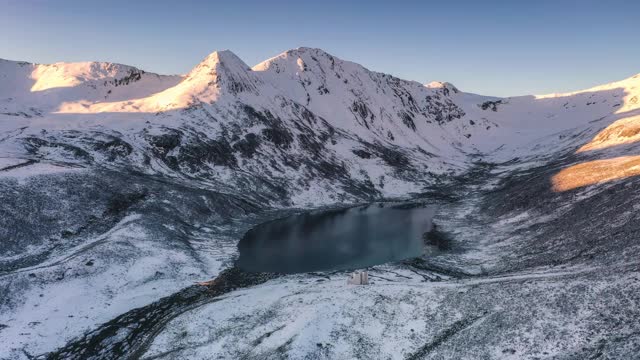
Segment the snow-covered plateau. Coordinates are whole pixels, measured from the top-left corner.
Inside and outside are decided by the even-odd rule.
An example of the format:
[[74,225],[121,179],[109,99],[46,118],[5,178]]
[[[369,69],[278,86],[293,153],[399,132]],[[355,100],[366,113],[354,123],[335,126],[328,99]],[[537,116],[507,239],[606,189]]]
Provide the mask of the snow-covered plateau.
[[[127,65],[100,62],[35,64],[0,59],[0,359],[220,359],[634,359],[640,349],[640,76],[572,93],[502,98],[465,93],[445,81],[425,85],[376,72],[313,48],[297,48],[250,67],[230,51],[215,51],[184,76],[155,75]],[[347,285],[348,272],[336,271],[287,275],[243,272],[234,266],[238,241],[249,228],[266,221],[313,209],[339,207],[402,199],[423,200],[437,207],[432,230],[425,235],[425,256],[369,268],[369,286]]]

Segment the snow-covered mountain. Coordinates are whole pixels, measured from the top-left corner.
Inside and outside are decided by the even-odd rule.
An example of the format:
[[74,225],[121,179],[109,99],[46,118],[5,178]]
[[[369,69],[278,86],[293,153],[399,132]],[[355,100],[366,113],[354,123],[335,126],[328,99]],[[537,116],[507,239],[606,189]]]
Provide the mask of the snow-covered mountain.
[[460,92],[452,84],[435,82],[425,85],[368,70],[357,64],[339,59],[318,49],[300,48],[288,51],[251,68],[229,51],[213,52],[185,76],[165,76],[147,73],[132,67],[107,63],[90,63],[39,65],[6,61],[0,62],[0,116],[5,167],[28,161],[43,163],[70,163],[80,166],[128,166],[143,172],[201,179],[234,190],[268,184],[264,194],[291,204],[315,204],[368,198],[401,196],[421,191],[442,175],[461,173],[479,155],[502,161],[536,155],[546,155],[575,143],[561,133],[589,127],[595,120],[606,124],[606,118],[635,107],[634,98],[638,77],[577,93],[499,99]]
[[[163,322],[175,317],[148,352],[150,357],[205,358],[213,351],[231,358],[251,357],[278,358],[283,351],[295,358],[417,357],[429,350],[442,357],[543,357],[566,353],[565,344],[576,344],[575,358],[587,358],[606,348],[607,354],[619,354],[605,331],[614,327],[621,338],[637,336],[637,328],[611,314],[637,298],[637,220],[640,124],[640,76],[572,93],[501,98],[467,93],[444,81],[425,85],[375,72],[317,49],[299,47],[250,67],[230,51],[214,52],[182,76],[155,75],[126,65],[106,63],[61,63],[46,65],[0,60],[0,338],[0,358],[26,358],[56,350],[75,338],[67,350],[79,359],[88,348],[99,358],[118,357],[124,351],[149,348],[136,342],[136,330],[153,329],[149,342],[162,330],[134,323],[137,308],[160,312]],[[255,224],[307,208],[425,195],[440,206],[435,222],[441,232],[452,239],[455,251],[422,259],[425,264],[389,264],[370,269],[380,284],[363,290],[344,289],[342,278],[330,274],[322,285],[313,274],[300,274],[242,291],[182,315],[191,305],[175,310],[157,299],[185,299],[194,294],[189,284],[213,278],[233,265],[238,237]],[[475,333],[451,348],[438,346],[462,330]],[[115,335],[103,341],[89,336],[100,323]],[[635,308],[625,307],[625,319],[636,319]],[[529,341],[530,334],[561,343]],[[608,342],[592,344],[590,339],[604,339]],[[570,332],[563,325],[575,321]]]

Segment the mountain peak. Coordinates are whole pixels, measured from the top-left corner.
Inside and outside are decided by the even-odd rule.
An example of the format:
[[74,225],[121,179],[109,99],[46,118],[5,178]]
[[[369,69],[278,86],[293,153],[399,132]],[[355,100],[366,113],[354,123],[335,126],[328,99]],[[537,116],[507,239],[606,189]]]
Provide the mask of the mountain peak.
[[425,85],[425,87],[432,89],[445,89],[451,92],[456,93],[461,92],[454,85],[448,82],[434,81],[430,82],[430,83]]
[[210,54],[206,57],[191,71],[192,73],[196,70],[204,68],[209,68],[215,71],[219,71],[223,69],[234,71],[248,71],[250,70],[249,66],[245,63],[235,54],[229,50],[221,50],[219,51],[215,51]]
[[291,49],[284,52],[287,54],[297,54],[308,53],[310,54],[332,56],[332,55],[322,49],[318,48],[306,47],[297,47],[299,48]]
[[[228,50],[222,50],[213,52],[206,57],[195,67],[188,73],[180,87],[187,94],[200,98],[205,94],[210,92],[208,88],[212,86],[216,88],[215,94],[219,91],[229,91],[235,94],[245,91],[254,91],[256,79],[248,65],[232,52]],[[210,100],[218,97],[210,94],[203,97]]]
[[230,50],[226,49],[222,50],[218,50],[214,51],[208,55],[205,59],[206,60],[221,61],[238,61],[242,62],[238,56]]
[[258,71],[265,71],[271,69],[278,73],[286,70],[285,69],[296,72],[302,72],[307,71],[308,67],[314,63],[316,64],[312,67],[321,72],[323,67],[328,66],[333,66],[337,58],[323,50],[318,48],[302,47],[288,50],[276,56],[266,60],[254,66],[251,70]]

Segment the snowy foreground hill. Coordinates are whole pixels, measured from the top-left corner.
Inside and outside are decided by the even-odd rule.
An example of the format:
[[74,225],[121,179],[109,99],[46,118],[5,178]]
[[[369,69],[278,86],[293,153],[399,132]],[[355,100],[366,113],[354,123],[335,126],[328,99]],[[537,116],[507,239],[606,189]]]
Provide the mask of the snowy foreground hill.
[[[441,358],[603,358],[630,359],[640,352],[640,177],[640,76],[573,93],[499,98],[462,92],[449,83],[436,82],[425,85],[374,72],[316,49],[299,47],[250,67],[229,51],[213,52],[185,76],[164,76],[113,63],[59,63],[46,65],[0,60],[0,358],[258,358],[262,359]],[[233,268],[239,238],[252,226],[274,218],[314,208],[383,201],[393,199],[422,199],[438,206],[434,229],[426,239],[427,256],[371,268],[372,286],[347,286],[344,272],[287,275],[263,274],[248,278]]]

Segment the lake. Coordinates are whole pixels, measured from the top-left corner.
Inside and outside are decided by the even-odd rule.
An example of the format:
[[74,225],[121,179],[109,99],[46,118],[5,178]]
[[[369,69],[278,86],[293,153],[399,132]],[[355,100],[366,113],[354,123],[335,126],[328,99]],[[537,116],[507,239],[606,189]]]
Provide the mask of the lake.
[[253,272],[298,273],[318,271],[357,269],[419,256],[424,252],[423,234],[431,229],[431,221],[435,212],[434,207],[423,203],[377,203],[349,208],[309,212],[267,222],[256,226],[248,231],[238,245],[240,255],[236,264],[241,269]]

